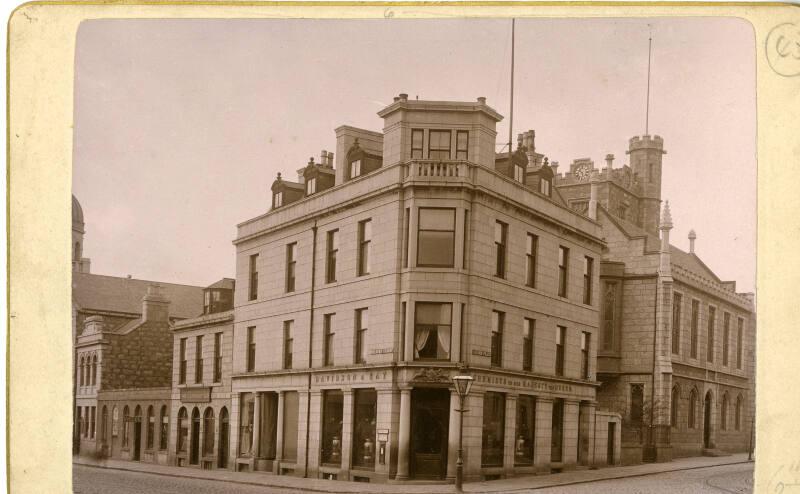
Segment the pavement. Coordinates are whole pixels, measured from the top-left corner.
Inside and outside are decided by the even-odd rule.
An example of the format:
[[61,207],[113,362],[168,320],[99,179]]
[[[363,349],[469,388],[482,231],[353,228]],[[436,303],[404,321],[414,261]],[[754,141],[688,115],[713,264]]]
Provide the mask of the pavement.
[[[199,479],[293,491],[352,494],[449,494],[455,492],[454,485],[405,483],[397,484],[370,484],[354,482],[280,476],[266,473],[249,473],[224,470],[208,470],[115,460],[98,460],[82,457],[73,457],[73,464],[119,471],[137,472],[178,478]],[[491,481],[464,483],[464,492],[492,493],[524,491],[582,484],[601,481],[647,476],[727,465],[750,463],[746,453],[720,457],[697,457],[676,459],[668,463],[651,463],[639,465],[601,468],[596,470],[576,470],[547,475],[523,476]]]

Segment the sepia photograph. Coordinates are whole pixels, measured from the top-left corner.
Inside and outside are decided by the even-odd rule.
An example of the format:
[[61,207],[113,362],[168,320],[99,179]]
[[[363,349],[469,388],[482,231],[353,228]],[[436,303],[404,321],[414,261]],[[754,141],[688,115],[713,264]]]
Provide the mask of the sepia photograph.
[[89,19],[81,22],[75,38],[71,157],[72,487],[75,493],[345,492],[350,493],[552,492],[633,493],[753,492],[756,426],[756,293],[757,175],[756,40],[752,24],[736,17],[437,18],[399,19],[387,8],[383,19]]

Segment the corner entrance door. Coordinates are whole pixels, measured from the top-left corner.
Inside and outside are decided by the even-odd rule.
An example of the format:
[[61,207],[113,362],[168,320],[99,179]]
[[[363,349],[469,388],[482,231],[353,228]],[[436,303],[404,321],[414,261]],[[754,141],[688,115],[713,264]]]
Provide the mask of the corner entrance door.
[[615,435],[616,423],[612,422],[608,422],[607,457],[607,465],[614,465],[615,447]]
[[134,422],[134,433],[133,437],[134,443],[134,449],[133,460],[140,461],[141,457],[141,417],[135,417]]
[[448,445],[450,392],[446,389],[413,389],[411,395],[411,435],[409,464],[411,478],[418,479],[445,479],[447,466],[447,449]]
[[191,441],[191,450],[189,463],[194,465],[199,464],[199,453],[200,421],[199,410],[195,408],[192,414]]
[[704,430],[703,434],[704,444],[704,448],[711,448],[710,441],[711,418],[712,408],[711,406],[712,402],[711,394],[712,393],[708,392],[705,397],[704,410]]
[[228,447],[229,433],[229,419],[227,409],[223,408],[220,413],[219,443],[218,460],[218,468],[227,468]]

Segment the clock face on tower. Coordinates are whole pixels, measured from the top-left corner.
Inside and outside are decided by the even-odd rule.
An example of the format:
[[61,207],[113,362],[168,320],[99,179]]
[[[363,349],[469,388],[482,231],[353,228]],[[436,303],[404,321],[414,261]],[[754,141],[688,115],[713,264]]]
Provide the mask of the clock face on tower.
[[579,179],[577,180],[583,181],[587,180],[589,178],[590,172],[589,167],[586,165],[581,165],[575,169],[575,176]]

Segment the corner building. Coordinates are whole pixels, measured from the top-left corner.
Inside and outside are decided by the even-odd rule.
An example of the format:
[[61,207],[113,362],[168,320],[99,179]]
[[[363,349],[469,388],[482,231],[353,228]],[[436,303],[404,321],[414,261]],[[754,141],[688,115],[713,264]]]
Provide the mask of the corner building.
[[385,119],[382,133],[345,126],[336,129],[336,157],[326,151],[299,171],[297,183],[278,176],[272,187],[271,211],[238,225],[236,288],[234,310],[230,461],[237,471],[269,471],[300,476],[376,482],[415,479],[452,479],[455,475],[460,417],[452,376],[466,371],[476,378],[462,417],[465,480],[489,479],[615,462],[619,457],[620,415],[597,410],[595,369],[599,312],[599,271],[603,245],[601,224],[572,210],[552,185],[553,172],[545,160],[528,167],[525,147],[504,155],[495,155],[496,123],[503,118],[480,97],[476,102],[411,101],[403,93],[377,115]]

